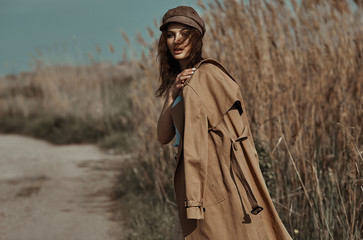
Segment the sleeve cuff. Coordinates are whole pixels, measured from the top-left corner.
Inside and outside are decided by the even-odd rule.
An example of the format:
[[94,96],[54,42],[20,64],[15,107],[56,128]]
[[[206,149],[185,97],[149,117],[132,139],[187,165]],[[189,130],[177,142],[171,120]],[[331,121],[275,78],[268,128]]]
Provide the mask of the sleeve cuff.
[[185,205],[186,211],[187,219],[204,219],[204,213],[203,202],[195,201],[185,201]]

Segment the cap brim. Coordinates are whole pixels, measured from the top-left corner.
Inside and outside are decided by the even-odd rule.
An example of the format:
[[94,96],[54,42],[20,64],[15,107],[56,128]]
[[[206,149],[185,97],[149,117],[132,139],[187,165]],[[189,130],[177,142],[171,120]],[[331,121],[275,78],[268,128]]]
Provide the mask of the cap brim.
[[161,25],[159,29],[162,31],[166,29],[164,28],[168,27],[166,26],[172,22],[179,23],[196,28],[202,33],[203,33],[202,28],[193,20],[187,17],[183,16],[174,16],[165,20],[165,22]]

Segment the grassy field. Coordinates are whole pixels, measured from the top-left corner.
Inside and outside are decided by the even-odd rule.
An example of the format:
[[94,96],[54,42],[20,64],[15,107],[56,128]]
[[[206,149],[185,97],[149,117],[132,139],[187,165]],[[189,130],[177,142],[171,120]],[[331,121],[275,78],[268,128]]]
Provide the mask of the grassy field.
[[[286,227],[294,239],[361,239],[363,226],[363,174],[363,34],[362,1],[327,0],[281,1],[254,0],[249,4],[237,1],[228,0],[206,5],[199,1],[207,27],[207,33],[204,40],[204,57],[211,57],[220,61],[239,82],[259,155],[261,167],[274,202]],[[159,34],[147,29],[153,42],[145,42],[140,34],[137,38],[144,47],[143,57],[138,61],[114,65],[103,63],[82,67],[59,66],[47,67],[40,64],[35,72],[0,78],[0,132],[17,132],[47,139],[55,143],[92,142],[120,151],[133,151],[136,158],[126,163],[120,174],[120,179],[116,185],[114,197],[120,200],[120,215],[126,223],[128,239],[170,239],[176,213],[172,184],[175,149],[171,146],[161,146],[156,139],[156,123],[163,100],[154,96],[157,85],[156,39]]]
[[0,131],[4,133],[19,133],[45,139],[53,143],[59,144],[88,142],[97,143],[104,147],[113,148],[118,151],[130,149],[134,140],[130,123],[130,114],[132,106],[129,96],[129,88],[131,80],[138,77],[130,69],[131,63],[115,65],[103,63],[80,67],[66,66],[51,66],[39,65],[36,71],[0,77]]

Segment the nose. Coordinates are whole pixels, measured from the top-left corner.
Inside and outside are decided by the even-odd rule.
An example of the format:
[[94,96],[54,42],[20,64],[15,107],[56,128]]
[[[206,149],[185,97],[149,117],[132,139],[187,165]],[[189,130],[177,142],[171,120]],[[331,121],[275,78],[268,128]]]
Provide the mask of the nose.
[[181,34],[176,34],[175,38],[174,39],[174,44],[178,44],[182,43],[182,39],[183,41],[182,36]]

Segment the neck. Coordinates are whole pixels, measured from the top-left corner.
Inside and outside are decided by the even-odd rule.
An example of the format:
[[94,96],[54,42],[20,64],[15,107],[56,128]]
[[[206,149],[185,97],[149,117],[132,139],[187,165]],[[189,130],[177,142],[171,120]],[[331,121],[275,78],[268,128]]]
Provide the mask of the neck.
[[187,62],[184,60],[179,60],[179,64],[181,69],[181,71],[185,70],[187,66]]

